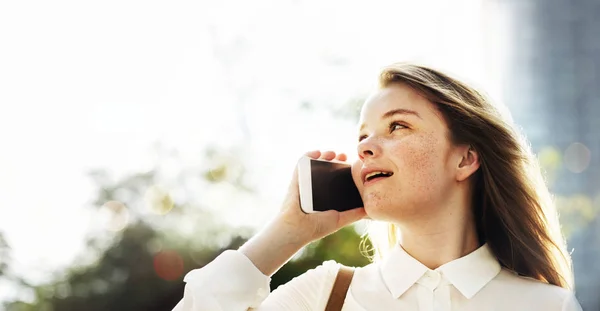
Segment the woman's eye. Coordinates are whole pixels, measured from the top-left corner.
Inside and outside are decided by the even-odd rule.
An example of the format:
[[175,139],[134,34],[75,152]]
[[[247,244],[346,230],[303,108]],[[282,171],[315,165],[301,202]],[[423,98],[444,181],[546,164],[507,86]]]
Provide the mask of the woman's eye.
[[397,122],[394,122],[390,124],[390,131],[392,132],[396,130],[405,128],[407,127]]

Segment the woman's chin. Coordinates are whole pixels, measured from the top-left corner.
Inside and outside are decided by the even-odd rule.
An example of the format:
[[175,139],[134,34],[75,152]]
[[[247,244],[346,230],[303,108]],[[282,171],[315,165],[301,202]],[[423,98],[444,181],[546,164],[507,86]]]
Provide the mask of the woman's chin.
[[366,219],[377,221],[396,222],[399,218],[397,207],[392,206],[387,202],[383,202],[380,200],[368,200],[364,202],[364,208],[367,215]]
[[365,212],[367,216],[363,219],[374,220],[380,220],[385,214],[384,210],[380,206],[376,204],[372,204],[371,202],[365,202],[364,206]]

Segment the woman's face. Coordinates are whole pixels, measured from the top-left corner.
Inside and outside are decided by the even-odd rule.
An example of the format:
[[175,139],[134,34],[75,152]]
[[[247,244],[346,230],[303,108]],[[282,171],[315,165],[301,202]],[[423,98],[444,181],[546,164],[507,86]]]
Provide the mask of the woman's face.
[[[358,159],[353,165],[353,176],[362,196],[366,211],[371,219],[397,222],[434,213],[444,204],[453,198],[451,194],[457,183],[456,175],[464,150],[453,145],[449,139],[449,130],[442,115],[433,104],[410,88],[402,84],[393,84],[377,91],[366,101],[362,109],[359,125]],[[378,172],[384,173],[371,177]]]

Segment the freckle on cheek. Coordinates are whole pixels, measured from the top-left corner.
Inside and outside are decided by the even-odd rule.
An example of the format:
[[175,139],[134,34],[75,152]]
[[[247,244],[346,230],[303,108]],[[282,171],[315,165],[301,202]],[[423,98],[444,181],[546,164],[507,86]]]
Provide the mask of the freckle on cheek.
[[406,154],[408,160],[406,164],[411,165],[413,169],[414,178],[410,181],[410,185],[422,193],[426,193],[431,186],[435,185],[436,175],[432,170],[437,164],[438,159],[436,159],[436,144],[433,139],[426,137],[420,140],[420,146],[417,146]]

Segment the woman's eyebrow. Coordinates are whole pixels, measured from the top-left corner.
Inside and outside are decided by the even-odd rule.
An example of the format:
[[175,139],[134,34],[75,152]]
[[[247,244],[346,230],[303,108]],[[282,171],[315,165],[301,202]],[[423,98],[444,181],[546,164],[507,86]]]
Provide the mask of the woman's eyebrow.
[[[394,109],[389,111],[384,114],[383,113],[382,119],[386,119],[399,114],[408,115],[413,115],[421,119],[423,118],[415,111],[407,109],[401,108],[397,109]],[[359,130],[362,131],[366,125],[367,124],[362,124]]]
[[387,112],[382,116],[382,119],[385,119],[393,116],[398,114],[413,115],[421,119],[422,119],[420,115],[415,111],[407,109],[400,108],[398,109],[394,109]]

